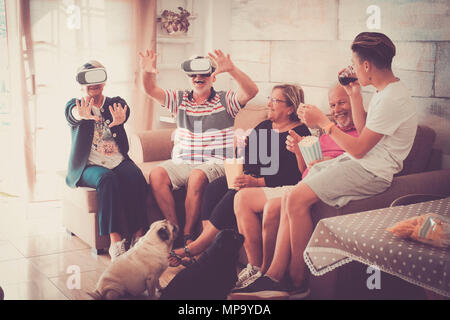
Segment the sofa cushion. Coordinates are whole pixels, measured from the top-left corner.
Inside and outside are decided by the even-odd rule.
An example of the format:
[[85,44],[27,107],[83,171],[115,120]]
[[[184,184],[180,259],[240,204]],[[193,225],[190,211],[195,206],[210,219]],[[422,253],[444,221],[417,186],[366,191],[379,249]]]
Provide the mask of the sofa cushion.
[[433,129],[425,126],[418,126],[416,135],[414,141],[413,145],[409,154],[403,163],[403,169],[395,176],[400,176],[409,174],[422,172],[425,171],[428,166],[430,159],[434,142],[436,135]]
[[248,105],[239,111],[235,119],[235,124],[234,126],[235,130],[240,129],[246,130],[251,129],[255,127],[261,122],[267,119],[267,107],[259,105]]
[[159,161],[171,158],[171,154],[173,147],[173,143],[172,134],[175,129],[162,129],[158,130],[149,130],[129,135],[129,144],[130,148],[129,155],[132,160],[137,164],[145,162]]
[[93,213],[97,213],[97,193],[96,189],[87,187],[83,187],[71,188],[67,186],[64,186],[63,193],[63,197],[64,201],[69,201],[74,204],[85,212]]

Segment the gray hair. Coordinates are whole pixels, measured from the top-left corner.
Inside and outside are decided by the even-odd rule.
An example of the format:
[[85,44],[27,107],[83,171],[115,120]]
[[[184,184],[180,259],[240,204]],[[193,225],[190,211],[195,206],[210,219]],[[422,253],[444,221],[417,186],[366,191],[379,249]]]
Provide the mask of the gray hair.
[[103,64],[96,60],[90,60],[88,61],[77,69],[77,73],[83,71],[95,68],[105,68]]

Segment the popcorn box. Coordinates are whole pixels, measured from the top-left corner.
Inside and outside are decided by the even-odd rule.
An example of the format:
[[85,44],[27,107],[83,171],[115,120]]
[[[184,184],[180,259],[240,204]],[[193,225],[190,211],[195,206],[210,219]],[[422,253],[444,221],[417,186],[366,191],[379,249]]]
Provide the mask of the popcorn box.
[[224,163],[224,167],[227,181],[228,188],[231,189],[235,189],[234,184],[236,177],[243,174],[243,168],[244,158],[233,158],[231,159],[225,159]]
[[322,159],[323,158],[319,138],[314,136],[308,136],[304,138],[298,143],[298,144],[303,157],[306,164],[307,165],[313,161]]

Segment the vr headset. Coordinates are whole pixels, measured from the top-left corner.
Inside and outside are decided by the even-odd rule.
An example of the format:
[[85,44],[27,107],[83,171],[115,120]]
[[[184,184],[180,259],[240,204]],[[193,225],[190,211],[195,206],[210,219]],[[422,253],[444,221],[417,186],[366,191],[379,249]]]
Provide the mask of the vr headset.
[[107,79],[107,74],[105,69],[103,68],[99,68],[95,67],[88,63],[83,66],[83,70],[78,73],[76,77],[76,81],[81,85],[93,85],[105,83]]
[[185,61],[181,64],[181,69],[189,76],[200,74],[201,75],[210,75],[214,72],[215,68],[212,65],[210,59],[201,57],[203,58],[198,58],[192,59]]

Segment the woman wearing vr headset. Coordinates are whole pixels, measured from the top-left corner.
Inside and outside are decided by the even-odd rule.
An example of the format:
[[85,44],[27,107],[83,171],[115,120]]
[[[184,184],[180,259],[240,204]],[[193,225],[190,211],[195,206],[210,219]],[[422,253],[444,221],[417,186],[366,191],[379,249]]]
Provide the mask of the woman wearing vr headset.
[[148,226],[146,210],[147,183],[141,171],[129,157],[128,152],[129,148],[127,135],[124,128],[124,123],[129,119],[130,111],[125,100],[120,97],[107,97],[102,94],[107,78],[107,74],[103,65],[97,61],[89,61],[78,69],[76,80],[82,87],[83,91],[86,96],[80,99],[73,98],[66,105],[65,112],[66,118],[71,129],[72,143],[69,160],[68,173],[65,182],[71,187],[91,187],[97,190],[100,235],[109,235],[111,242],[109,251],[112,261],[126,251],[127,239],[134,235],[131,245],[143,234],[144,228]]

